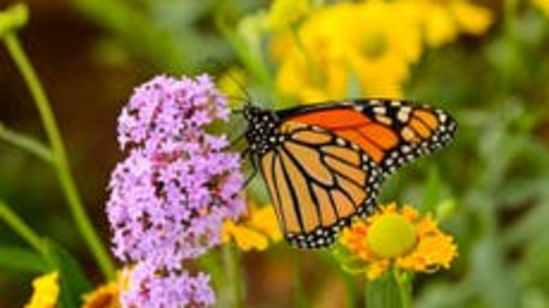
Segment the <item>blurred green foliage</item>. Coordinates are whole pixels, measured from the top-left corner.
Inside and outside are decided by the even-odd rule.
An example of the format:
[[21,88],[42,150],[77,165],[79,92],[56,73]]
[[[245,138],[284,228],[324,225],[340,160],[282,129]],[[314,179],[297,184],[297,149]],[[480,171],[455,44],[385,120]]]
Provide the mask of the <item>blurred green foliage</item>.
[[[419,308],[438,307],[549,307],[549,52],[549,18],[533,7],[522,5],[515,10],[495,10],[496,22],[488,34],[481,38],[464,38],[455,43],[427,52],[413,71],[413,77],[405,90],[406,95],[419,101],[433,102],[455,115],[460,125],[455,142],[447,149],[404,169],[385,184],[381,201],[397,200],[416,205],[423,212],[439,210],[444,218],[443,228],[454,236],[459,246],[459,257],[450,271],[419,277],[414,285],[415,303]],[[266,1],[206,1],[144,0],[134,1],[76,0],[71,3],[70,13],[99,28],[91,52],[101,64],[114,67],[131,67],[143,77],[152,73],[194,74],[207,69],[217,73],[232,65],[243,65],[248,71],[246,89],[263,104],[284,107],[292,102],[278,102],[279,93],[274,93],[268,71],[270,66],[261,57],[263,42],[250,47],[254,32],[237,21],[268,6]],[[76,241],[68,224],[55,216],[62,208],[48,203],[62,203],[55,185],[35,175],[48,171],[20,152],[0,143],[0,197],[23,204],[23,215],[34,228],[52,231],[71,247]],[[0,225],[0,288],[1,298],[16,288],[8,285],[17,270],[40,271],[46,266],[38,262],[16,262],[38,258],[32,252],[13,246],[21,243],[4,226]],[[269,308],[253,286],[269,285],[270,277],[256,274],[259,266],[264,273],[272,273],[265,266],[280,258],[282,247],[277,247],[263,254],[245,256],[249,303]],[[312,297],[322,292],[327,280],[338,279],[337,264],[306,254],[304,258],[327,278],[307,282],[306,296]],[[255,181],[251,189],[262,199],[265,195],[260,181]],[[18,303],[24,303],[31,287],[27,287],[18,293]],[[244,123],[236,121],[232,126],[241,132]],[[36,192],[50,193],[47,204],[42,203],[44,196]],[[107,184],[90,179],[99,188]],[[288,291],[283,287],[273,287],[283,294]],[[293,276],[284,282],[293,286]],[[288,302],[280,298],[274,305]],[[1,306],[10,305],[0,299]]]

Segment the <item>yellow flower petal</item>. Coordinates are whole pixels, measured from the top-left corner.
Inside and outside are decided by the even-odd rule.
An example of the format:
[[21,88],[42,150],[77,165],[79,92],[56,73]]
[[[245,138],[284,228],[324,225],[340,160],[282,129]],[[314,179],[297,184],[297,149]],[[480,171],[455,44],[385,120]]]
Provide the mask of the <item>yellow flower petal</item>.
[[483,34],[488,28],[492,22],[492,15],[490,11],[482,7],[473,5],[467,2],[461,1],[455,1],[452,6],[455,18],[457,22],[463,31],[471,34],[478,35]]
[[[349,252],[362,260],[366,265],[366,275],[370,280],[374,280],[391,266],[414,272],[427,272],[434,271],[440,268],[448,268],[457,255],[457,248],[452,237],[442,232],[430,214],[419,218],[417,211],[408,205],[399,210],[394,202],[385,206],[381,206],[379,212],[369,217],[366,221],[362,220],[355,221],[352,226],[343,232],[339,241]],[[414,236],[409,236],[412,231]]]
[[368,267],[366,272],[366,276],[368,280],[372,281],[376,279],[382,275],[390,266],[390,261],[386,259],[382,259],[371,263]]
[[269,243],[281,240],[282,236],[279,229],[277,219],[273,209],[271,205],[264,206],[260,209],[254,204],[250,202],[248,206],[248,211],[247,215],[237,222],[230,220],[226,220],[223,225],[221,232],[221,236],[222,242],[226,243],[230,241],[234,241],[238,247],[244,251],[248,251],[253,249],[258,250],[264,250],[269,247]]
[[532,0],[533,4],[543,11],[545,15],[549,17],[549,0]]
[[268,204],[258,209],[256,208],[254,213],[253,213],[249,223],[250,226],[260,231],[261,231],[274,241],[278,241],[282,239],[282,235],[276,216],[274,209],[271,204]]
[[[283,95],[294,98],[302,102],[341,98],[349,95],[348,90],[355,87],[355,81],[360,86],[360,90],[364,96],[382,96],[399,97],[402,92],[402,85],[409,77],[409,65],[418,61],[422,51],[421,36],[417,14],[411,14],[406,7],[394,3],[376,2],[342,3],[328,6],[311,14],[302,24],[293,40],[275,38],[271,46],[279,68],[276,78],[276,86]],[[284,49],[279,46],[284,40]],[[398,23],[392,22],[398,19]]]
[[59,276],[57,272],[53,272],[34,279],[32,283],[34,291],[29,303],[25,305],[25,308],[52,308],[56,306],[59,293],[59,287],[58,282]]
[[438,6],[427,7],[428,13],[428,17],[426,17],[424,22],[425,26],[425,32],[426,40],[429,45],[433,47],[437,47],[442,45],[453,41],[457,38],[458,30],[449,11],[442,7]]
[[106,284],[99,287],[90,293],[84,295],[84,299],[83,308],[117,308],[121,307],[119,295],[119,282],[111,282]]
[[[240,98],[244,99],[246,98],[241,85],[244,85],[246,78],[245,73],[240,67],[233,66],[223,73],[217,82],[218,87],[223,94],[230,98]],[[233,108],[238,101],[239,100],[229,99],[229,106]]]

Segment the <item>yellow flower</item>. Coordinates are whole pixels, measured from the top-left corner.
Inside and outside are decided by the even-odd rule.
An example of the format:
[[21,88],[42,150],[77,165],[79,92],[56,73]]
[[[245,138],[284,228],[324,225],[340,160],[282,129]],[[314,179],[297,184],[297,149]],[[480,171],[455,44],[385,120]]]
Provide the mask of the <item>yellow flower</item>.
[[452,237],[442,232],[430,215],[420,218],[415,210],[409,206],[405,206],[399,211],[397,205],[393,203],[381,208],[380,212],[370,217],[365,221],[357,221],[349,228],[344,231],[340,239],[340,243],[361,260],[367,263],[366,272],[368,280],[374,280],[382,274],[392,266],[403,270],[417,272],[430,272],[440,267],[449,268],[451,262],[457,255],[457,249]]
[[84,299],[83,308],[117,308],[121,307],[119,293],[119,282],[110,282],[99,287],[90,293],[84,295]]
[[267,22],[271,30],[275,31],[282,30],[286,29],[293,25],[297,23],[307,15],[311,10],[311,3],[307,0],[274,0],[269,11]]
[[34,291],[29,303],[25,305],[25,308],[52,308],[56,306],[57,301],[59,293],[59,287],[58,282],[59,276],[57,272],[53,272],[34,279],[32,283]]
[[409,5],[411,9],[417,12],[422,12],[420,16],[424,28],[426,41],[430,46],[435,47],[454,41],[461,32],[475,35],[480,35],[487,31],[492,22],[492,13],[488,9],[472,4],[467,0],[428,0],[412,1],[408,0],[402,5]]
[[245,90],[244,86],[246,78],[244,70],[241,67],[233,66],[223,73],[216,83],[221,92],[226,95],[229,99],[229,107],[235,107],[235,105],[240,99],[245,100],[246,98],[246,93],[243,93]]
[[[276,86],[282,94],[304,102],[343,98],[349,95],[386,96],[400,96],[402,85],[409,76],[409,66],[418,60],[422,52],[420,25],[416,15],[411,13],[402,6],[394,3],[376,2],[343,3],[326,7],[311,14],[292,37],[287,34],[277,36],[271,44],[274,59],[279,68],[276,78]],[[348,93],[355,83],[359,86],[360,93]]]
[[418,61],[422,52],[421,35],[417,16],[411,13],[402,6],[394,3],[372,2],[361,5],[352,16],[343,23],[342,28],[357,29],[357,31],[345,31],[340,28],[342,42],[336,46],[344,59],[348,59],[350,67],[359,80],[363,95],[373,97],[377,96],[398,97],[402,95],[402,85],[409,77],[409,65]]
[[275,213],[273,208],[270,204],[259,208],[251,201],[248,206],[248,211],[246,215],[237,222],[230,220],[225,220],[222,230],[221,236],[224,243],[233,240],[240,249],[247,251],[254,249],[262,251],[268,247],[269,243],[273,243],[278,241],[282,238]]
[[549,0],[532,0],[533,4],[543,11],[545,15],[547,15],[549,18]]

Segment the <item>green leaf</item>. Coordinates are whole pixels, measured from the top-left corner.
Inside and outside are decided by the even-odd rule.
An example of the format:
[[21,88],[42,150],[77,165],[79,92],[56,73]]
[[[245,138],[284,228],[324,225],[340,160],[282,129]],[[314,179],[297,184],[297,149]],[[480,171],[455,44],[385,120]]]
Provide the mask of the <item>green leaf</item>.
[[442,188],[442,184],[440,176],[439,171],[436,165],[432,165],[429,169],[428,175],[427,182],[424,192],[423,199],[418,208],[421,214],[425,214],[430,212],[434,212],[436,205],[440,202]]
[[505,262],[501,245],[497,238],[491,237],[485,237],[478,242],[473,249],[471,273],[474,273],[473,283],[479,291],[479,295],[484,304],[488,307],[498,307],[505,308],[520,307],[519,302],[519,295],[517,283],[517,278],[513,272],[509,271],[509,265]]
[[58,271],[60,278],[60,289],[61,287],[60,302],[63,307],[80,307],[81,303],[82,295],[91,290],[91,285],[85,276],[81,268],[73,256],[63,248],[57,244],[47,239],[45,242],[47,258],[51,265]]
[[393,308],[399,308],[403,307],[403,303],[399,291],[399,287],[395,277],[391,271],[387,271],[386,273],[374,281],[366,285],[366,307]]
[[547,227],[547,220],[549,216],[549,202],[547,201],[537,205],[527,213],[517,222],[511,226],[505,229],[502,235],[504,242],[508,247],[517,246],[529,242],[546,233]]
[[[248,45],[248,41],[243,36],[228,25],[227,22],[223,16],[217,16],[216,21],[216,26],[230,44],[246,68],[252,73],[254,78],[260,81],[262,85],[272,86],[272,76],[264,61],[262,52],[257,47],[254,49]],[[260,18],[261,11],[260,13],[255,14]]]
[[0,246],[0,267],[18,270],[22,271],[35,272],[40,272],[40,273],[49,271],[51,268],[43,257],[37,253],[29,249],[18,247]]

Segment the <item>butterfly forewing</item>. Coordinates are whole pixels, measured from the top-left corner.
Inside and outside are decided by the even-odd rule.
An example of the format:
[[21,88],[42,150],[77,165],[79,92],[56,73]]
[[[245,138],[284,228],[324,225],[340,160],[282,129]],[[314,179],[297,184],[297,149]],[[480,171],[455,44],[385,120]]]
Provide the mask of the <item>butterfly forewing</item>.
[[304,110],[295,109],[282,112],[284,121],[295,121],[329,129],[338,136],[347,140],[363,149],[383,171],[385,175],[392,173],[401,165],[417,157],[441,147],[451,140],[458,124],[444,111],[425,105],[421,105],[408,101],[402,101],[382,99],[371,99],[367,100],[357,100],[339,103],[330,103],[314,105]]

